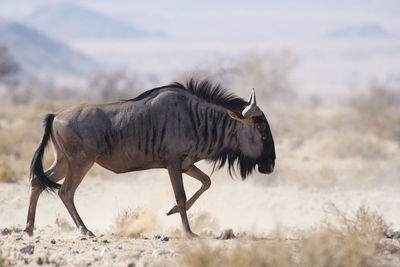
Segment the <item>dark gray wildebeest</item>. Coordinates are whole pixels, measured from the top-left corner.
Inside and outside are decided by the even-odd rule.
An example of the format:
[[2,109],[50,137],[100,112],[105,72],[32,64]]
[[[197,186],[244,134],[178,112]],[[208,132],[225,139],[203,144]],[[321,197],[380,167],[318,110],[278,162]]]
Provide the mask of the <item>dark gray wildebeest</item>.
[[[273,138],[266,118],[256,103],[254,89],[248,102],[229,93],[218,85],[214,85],[207,81],[198,81],[190,79],[185,86],[179,83],[175,83],[147,91],[133,99],[107,104],[80,104],[61,111],[55,114],[48,114],[44,121],[45,132],[39,146],[32,159],[30,174],[30,198],[26,229],[27,234],[33,235],[36,206],[41,191],[59,189],[58,194],[65,205],[77,227],[85,235],[94,236],[86,227],[78,214],[74,204],[74,194],[85,175],[95,162],[103,167],[116,173],[120,173],[157,168],[167,168],[177,204],[172,205],[167,215],[179,212],[185,232],[190,236],[194,235],[190,228],[186,212],[205,190],[210,187],[211,179],[194,165],[197,161],[204,159],[214,162],[214,167],[221,168],[228,162],[229,175],[237,168],[243,180],[258,166],[259,172],[268,174],[273,171],[275,162],[275,151]],[[187,201],[182,180],[182,172],[202,182],[201,188]],[[43,170],[42,160],[45,148],[51,138],[54,149],[55,161],[47,171]],[[64,178],[62,185],[56,182]]]

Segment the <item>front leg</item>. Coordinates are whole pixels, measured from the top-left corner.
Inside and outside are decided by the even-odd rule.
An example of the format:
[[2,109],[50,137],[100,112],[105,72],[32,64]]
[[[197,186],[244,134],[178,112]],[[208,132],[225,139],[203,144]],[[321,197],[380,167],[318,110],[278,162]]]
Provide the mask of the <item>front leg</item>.
[[[205,174],[199,169],[194,165],[193,165],[184,173],[200,181],[202,184],[201,188],[197,191],[194,194],[187,202],[186,205],[186,210],[189,210],[194,203],[200,196],[203,193],[210,187],[211,183],[209,176]],[[175,204],[173,204],[166,213],[167,216],[175,213],[179,212],[178,206]]]
[[181,167],[182,162],[178,160],[171,162],[167,165],[167,167],[175,196],[176,201],[177,205],[177,209],[179,210],[183,226],[185,231],[187,235],[191,236],[195,236],[195,234],[191,231],[188,220],[186,212],[186,195],[184,189],[182,178],[182,174]]

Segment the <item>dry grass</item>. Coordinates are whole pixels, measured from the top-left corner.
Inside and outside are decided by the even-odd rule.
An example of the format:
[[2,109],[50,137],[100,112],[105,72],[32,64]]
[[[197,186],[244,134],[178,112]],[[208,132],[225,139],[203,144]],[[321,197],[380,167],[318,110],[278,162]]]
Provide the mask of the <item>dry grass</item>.
[[400,94],[398,85],[393,86],[384,84],[371,84],[365,92],[355,96],[349,100],[349,106],[355,111],[356,115],[354,119],[354,126],[358,128],[358,130],[371,132],[381,138],[392,140],[400,142]]
[[[0,103],[0,181],[7,182],[26,181],[29,173],[29,164],[43,134],[42,120],[47,113],[54,112],[62,108],[72,104],[68,102],[61,102],[45,101],[31,106],[21,106],[4,103]],[[53,156],[50,148],[45,155],[45,160],[44,165],[48,167],[52,160]]]
[[11,167],[11,163],[6,159],[0,159],[0,182],[14,182],[16,179],[16,171]]
[[114,227],[117,233],[122,236],[133,237],[137,238],[142,236],[143,233],[151,229],[153,225],[153,219],[147,209],[141,208],[137,208],[132,210],[130,209],[125,209],[119,212],[115,219]]
[[181,260],[182,265],[191,267],[214,266],[374,266],[379,265],[376,258],[383,251],[378,244],[388,229],[387,225],[380,215],[365,206],[360,207],[354,215],[350,216],[345,214],[332,204],[329,208],[328,213],[330,220],[324,221],[319,229],[313,229],[301,234],[298,240],[292,241],[282,239],[255,241],[248,245],[238,245],[232,249],[228,249],[224,246],[201,243],[196,247],[186,248]]
[[194,267],[205,267],[203,266],[215,267],[222,266],[220,267],[229,266],[235,267],[244,266],[291,266],[294,262],[292,250],[294,249],[285,241],[272,241],[261,243],[257,242],[249,246],[238,247],[228,250],[220,246],[218,247],[213,247],[209,244],[201,243],[195,248],[187,249],[181,259],[181,263],[183,266]]
[[6,263],[6,259],[4,259],[2,254],[2,250],[0,248],[0,267],[6,266],[7,262]]
[[302,266],[375,266],[374,257],[380,253],[379,242],[384,236],[389,227],[383,219],[381,215],[371,210],[366,206],[361,206],[354,215],[350,216],[341,211],[334,205],[330,204],[328,211],[331,221],[326,220],[320,229],[314,232],[306,234],[298,244],[299,258],[299,264]]

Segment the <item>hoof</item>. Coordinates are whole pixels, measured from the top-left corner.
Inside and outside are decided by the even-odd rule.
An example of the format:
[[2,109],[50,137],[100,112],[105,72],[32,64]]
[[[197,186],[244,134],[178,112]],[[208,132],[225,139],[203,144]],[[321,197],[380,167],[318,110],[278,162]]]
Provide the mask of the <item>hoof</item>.
[[92,238],[96,236],[92,233],[92,232],[87,229],[82,229],[81,231],[81,235],[85,237],[89,237]]
[[23,231],[29,235],[29,236],[33,236],[33,227],[26,227]]
[[196,234],[192,232],[186,232],[185,234],[187,238],[192,238],[190,239],[199,238],[199,235]]
[[168,216],[175,213],[179,212],[178,207],[176,203],[173,203],[166,212],[167,217]]

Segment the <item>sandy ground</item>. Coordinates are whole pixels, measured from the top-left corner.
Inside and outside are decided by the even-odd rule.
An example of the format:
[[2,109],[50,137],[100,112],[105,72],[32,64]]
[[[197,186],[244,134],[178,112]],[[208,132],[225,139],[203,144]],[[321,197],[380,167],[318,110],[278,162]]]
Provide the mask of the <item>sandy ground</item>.
[[[176,265],[185,247],[191,247],[200,241],[182,238],[180,219],[178,215],[166,216],[164,212],[174,200],[166,170],[153,170],[121,175],[112,174],[95,168],[82,183],[76,194],[76,207],[87,227],[95,233],[96,238],[82,238],[77,232],[65,208],[57,196],[47,193],[42,194],[38,204],[35,235],[31,238],[22,232],[26,218],[28,199],[28,187],[26,183],[0,183],[0,207],[2,235],[0,240],[3,254],[10,258],[13,265],[49,263],[53,265],[100,266],[127,266],[132,263],[145,267],[147,263],[164,265],[168,263]],[[400,228],[400,218],[398,214],[400,187],[388,185],[364,187],[350,186],[309,186],[285,183],[275,181],[276,177],[255,175],[245,182],[228,178],[224,171],[219,171],[212,176],[213,185],[198,201],[189,212],[192,229],[202,236],[201,240],[227,248],[249,244],[257,241],[244,239],[228,240],[224,241],[215,239],[226,229],[232,229],[235,234],[245,234],[268,239],[278,228],[285,233],[285,239],[295,239],[297,232],[319,224],[326,216],[326,207],[330,202],[347,212],[351,212],[364,204],[381,213],[394,229]],[[122,237],[115,218],[125,211],[137,211],[140,207],[140,216],[128,232],[137,234],[136,237]],[[399,250],[395,249],[395,254],[381,255],[388,266],[397,266]],[[185,178],[186,193],[189,197],[200,185],[191,179]],[[160,237],[168,237],[168,241],[161,241]],[[208,166],[204,162],[199,166]]]

